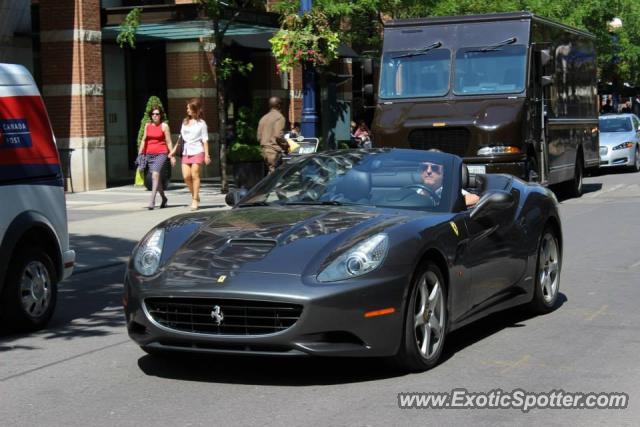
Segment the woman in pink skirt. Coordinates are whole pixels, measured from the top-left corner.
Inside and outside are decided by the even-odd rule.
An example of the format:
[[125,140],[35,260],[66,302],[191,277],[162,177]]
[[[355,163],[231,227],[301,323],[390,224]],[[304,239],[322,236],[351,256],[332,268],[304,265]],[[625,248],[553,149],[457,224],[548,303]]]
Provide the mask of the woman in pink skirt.
[[[191,210],[198,210],[200,199],[199,193],[200,189],[200,170],[203,163],[207,165],[211,163],[208,147],[208,131],[206,123],[202,118],[202,111],[198,99],[192,99],[187,104],[187,116],[184,118],[181,129],[182,145],[182,172],[184,180],[188,187],[192,196]],[[173,157],[176,153],[174,148],[169,157]]]

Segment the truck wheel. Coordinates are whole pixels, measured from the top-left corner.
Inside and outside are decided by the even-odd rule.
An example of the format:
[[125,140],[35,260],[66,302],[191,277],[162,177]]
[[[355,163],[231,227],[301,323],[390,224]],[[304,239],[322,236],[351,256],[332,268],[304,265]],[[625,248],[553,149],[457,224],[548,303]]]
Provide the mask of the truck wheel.
[[51,260],[42,248],[34,247],[20,249],[14,254],[7,274],[1,302],[2,310],[2,317],[0,325],[4,329],[9,329],[19,331],[33,331],[43,328],[48,322],[53,314],[57,298],[57,276]]
[[583,192],[583,168],[581,159],[578,156],[575,166],[574,177],[570,180],[564,183],[564,188],[565,192],[568,197],[578,198],[582,196]]
[[539,182],[540,180],[538,170],[538,166],[536,158],[528,155],[526,162],[526,177],[528,182]]

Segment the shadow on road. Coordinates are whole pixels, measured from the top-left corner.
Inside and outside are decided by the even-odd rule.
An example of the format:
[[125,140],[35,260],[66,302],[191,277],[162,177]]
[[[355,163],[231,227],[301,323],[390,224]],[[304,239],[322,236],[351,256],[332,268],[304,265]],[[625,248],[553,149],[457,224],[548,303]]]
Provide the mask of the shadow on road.
[[[379,358],[303,358],[240,356],[219,356],[175,353],[164,355],[145,355],[138,360],[138,365],[145,374],[162,378],[201,382],[262,385],[290,386],[328,385],[372,381],[405,375]],[[441,363],[445,363],[456,353],[477,342],[506,328],[526,326],[520,323],[534,317],[522,308],[514,308],[501,313],[497,313],[452,333],[447,339]],[[568,299],[561,292],[556,308],[560,308]]]
[[[10,343],[33,335],[47,340],[60,339],[68,340],[86,337],[106,336],[114,333],[114,328],[124,328],[124,317],[121,300],[125,267],[124,263],[118,262],[106,266],[94,265],[86,270],[77,272],[64,282],[59,284],[57,305],[53,316],[46,329],[28,334],[16,334],[0,335],[0,352],[15,349],[26,349],[19,344],[11,347]],[[115,258],[117,254],[115,248],[134,244],[131,241],[100,236],[87,236],[86,238],[75,236],[73,248],[78,252],[78,257],[93,257],[97,254],[87,254],[84,249],[89,247],[93,251],[100,251]]]
[[[521,323],[536,316],[529,311],[526,307],[515,307],[504,311],[496,313],[472,323],[451,333],[447,338],[443,352],[441,362],[442,363],[451,358],[456,353],[506,328],[522,328],[526,326]],[[554,310],[560,309],[568,300],[565,294],[559,293],[557,302]]]

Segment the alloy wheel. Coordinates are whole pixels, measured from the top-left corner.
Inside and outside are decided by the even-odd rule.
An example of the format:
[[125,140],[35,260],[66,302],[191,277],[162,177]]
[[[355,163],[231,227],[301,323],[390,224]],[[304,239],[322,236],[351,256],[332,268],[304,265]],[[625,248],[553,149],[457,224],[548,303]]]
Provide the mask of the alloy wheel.
[[422,277],[418,285],[414,308],[414,336],[417,347],[422,357],[428,359],[434,356],[442,344],[446,313],[444,303],[442,288],[442,284],[435,273],[431,271],[427,271]]
[[541,287],[542,297],[546,303],[552,302],[555,298],[558,291],[559,275],[559,267],[558,246],[553,234],[547,233],[542,240],[542,244],[539,256],[539,271],[538,269],[539,279],[538,283]]

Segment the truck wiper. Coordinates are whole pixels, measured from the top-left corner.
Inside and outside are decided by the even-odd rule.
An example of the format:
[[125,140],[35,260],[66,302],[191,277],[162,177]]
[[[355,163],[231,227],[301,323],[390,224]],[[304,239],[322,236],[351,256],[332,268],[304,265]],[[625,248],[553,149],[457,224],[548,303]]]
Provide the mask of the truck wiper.
[[515,37],[511,37],[511,38],[504,40],[493,45],[492,45],[479,49],[465,51],[468,52],[483,52],[496,51],[501,50],[500,47],[511,44],[515,43],[518,39]]
[[396,59],[416,56],[423,55],[432,50],[440,47],[443,44],[439,41],[435,42],[428,46],[422,49],[417,50],[396,56],[392,57],[392,59]]

